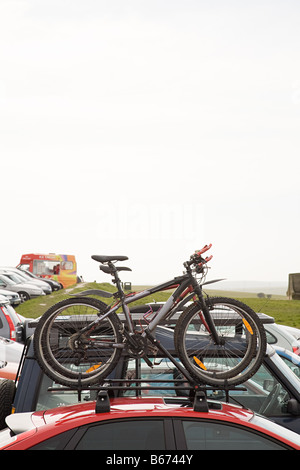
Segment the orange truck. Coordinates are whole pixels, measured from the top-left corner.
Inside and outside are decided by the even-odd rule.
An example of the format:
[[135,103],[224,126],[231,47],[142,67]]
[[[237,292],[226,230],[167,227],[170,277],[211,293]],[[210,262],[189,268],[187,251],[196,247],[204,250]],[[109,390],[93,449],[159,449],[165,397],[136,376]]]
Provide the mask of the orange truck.
[[23,254],[21,257],[20,263],[17,267],[29,271],[42,278],[50,278],[60,283],[63,288],[68,287],[77,283],[77,267],[75,257],[74,255],[68,255],[51,253],[49,254]]

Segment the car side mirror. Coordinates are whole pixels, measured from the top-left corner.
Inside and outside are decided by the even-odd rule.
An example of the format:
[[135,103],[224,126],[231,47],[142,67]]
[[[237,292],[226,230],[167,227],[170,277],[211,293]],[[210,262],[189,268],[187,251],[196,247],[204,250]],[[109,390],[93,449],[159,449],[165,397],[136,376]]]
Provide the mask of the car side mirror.
[[263,389],[269,392],[271,392],[274,387],[274,380],[270,379],[266,379],[265,381],[264,379],[263,385]]
[[291,398],[288,402],[287,405],[287,412],[292,415],[295,416],[299,416],[300,414],[300,404],[295,398]]

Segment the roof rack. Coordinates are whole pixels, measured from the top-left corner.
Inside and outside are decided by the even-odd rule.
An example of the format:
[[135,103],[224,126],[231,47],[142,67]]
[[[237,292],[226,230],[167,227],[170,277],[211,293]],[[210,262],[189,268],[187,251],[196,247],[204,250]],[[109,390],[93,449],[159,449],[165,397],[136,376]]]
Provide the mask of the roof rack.
[[[110,398],[114,391],[136,391],[136,397],[141,396],[141,391],[162,390],[170,390],[178,392],[180,390],[189,391],[189,396],[180,396],[176,397],[176,402],[181,400],[183,406],[193,406],[194,411],[204,412],[208,412],[210,407],[216,408],[216,402],[208,402],[206,392],[210,390],[215,391],[221,390],[225,392],[225,396],[226,402],[229,402],[229,392],[233,390],[241,390],[245,392],[246,388],[241,386],[231,386],[225,385],[221,387],[214,386],[210,386],[203,384],[186,384],[186,379],[173,379],[167,380],[153,379],[148,381],[145,379],[137,379],[107,379],[98,385],[82,386],[79,380],[77,387],[49,387],[47,391],[77,391],[78,395],[78,401],[81,402],[81,395],[82,391],[97,391],[96,408],[96,413],[105,412],[109,412],[110,408]],[[141,385],[144,383],[149,383],[156,385]],[[173,398],[164,396],[164,399]]]
[[72,387],[49,387],[47,391],[77,391],[78,397],[78,402],[81,402],[81,395],[82,391],[98,391],[98,396],[96,406],[96,410],[108,410],[108,404],[110,396],[114,397],[114,392],[123,391],[121,392],[136,391],[136,397],[141,396],[141,391],[162,390],[178,391],[185,392],[180,398],[184,397],[186,400],[185,404],[193,402],[194,411],[208,411],[207,396],[207,391],[225,391],[225,401],[229,403],[229,392],[233,390],[238,390],[247,391],[245,387],[230,386],[225,379],[223,386],[212,386],[202,383],[196,383],[188,374],[182,378],[164,379],[151,379],[153,378],[144,379],[140,378],[140,369],[138,360],[136,360],[135,367],[135,377],[131,378],[116,378],[114,379],[106,378],[98,384],[86,386],[82,384],[80,373],[76,386]]
[[[221,403],[212,402],[208,402],[206,394],[204,390],[195,391],[193,402],[187,401],[181,402],[181,406],[193,406],[193,410],[196,412],[200,412],[205,413],[210,411],[208,410],[212,408],[215,409],[221,409]],[[105,413],[110,411],[110,407],[109,390],[103,388],[98,392],[95,409],[95,413]],[[247,390],[243,387],[235,388],[237,387],[232,387],[229,389],[242,390]],[[148,390],[152,388],[151,387],[146,389]],[[171,403],[174,403],[173,399]],[[177,403],[178,401],[174,402]]]
[[[101,390],[98,394],[96,402],[95,411],[97,413],[105,413],[110,411],[110,404],[109,395],[107,391]],[[209,407],[206,396],[204,392],[200,391],[201,392],[196,392],[195,395],[193,406],[193,410],[197,412],[207,412],[209,411]]]

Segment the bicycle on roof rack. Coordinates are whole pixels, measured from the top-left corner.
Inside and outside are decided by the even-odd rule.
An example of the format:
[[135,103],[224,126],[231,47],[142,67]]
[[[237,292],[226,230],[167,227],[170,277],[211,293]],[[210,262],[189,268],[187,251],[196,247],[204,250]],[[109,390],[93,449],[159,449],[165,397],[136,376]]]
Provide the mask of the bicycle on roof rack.
[[[122,354],[144,359],[146,363],[152,367],[155,363],[149,359],[159,352],[169,358],[189,383],[202,383],[214,386],[230,386],[239,384],[245,381],[255,373],[262,362],[266,347],[265,331],[256,313],[248,306],[237,300],[224,297],[210,297],[203,293],[202,285],[217,281],[204,282],[211,256],[204,259],[202,255],[212,246],[207,244],[202,250],[197,251],[184,263],[185,273],[169,281],[141,292],[124,294],[118,272],[132,269],[123,266],[117,267],[115,262],[128,260],[127,256],[91,256],[95,260],[101,263],[100,270],[112,276],[118,290],[114,294],[98,290],[89,290],[55,304],[39,320],[34,336],[34,347],[38,362],[47,375],[55,381],[63,385],[77,387],[79,380],[81,385],[98,384],[113,371]],[[172,293],[166,302],[155,313],[150,309],[144,317],[147,324],[134,325],[128,304],[157,292],[171,289]],[[174,333],[175,357],[155,338],[156,325],[162,325],[176,312],[183,310],[175,324]],[[103,297],[114,297],[111,306],[88,295],[96,295]],[[117,312],[121,306],[126,321],[121,321]],[[184,307],[188,301],[192,301],[188,307]]]

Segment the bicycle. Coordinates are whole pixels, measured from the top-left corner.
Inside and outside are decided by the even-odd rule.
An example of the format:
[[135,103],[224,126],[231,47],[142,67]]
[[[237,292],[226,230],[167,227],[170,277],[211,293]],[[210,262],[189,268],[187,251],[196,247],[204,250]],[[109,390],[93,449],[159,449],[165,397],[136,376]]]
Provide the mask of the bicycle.
[[[94,260],[100,263],[100,269],[105,273],[112,275],[112,281],[118,290],[114,293],[97,290],[89,290],[55,304],[41,316],[34,334],[34,346],[38,362],[47,375],[58,383],[71,387],[100,383],[113,371],[122,354],[144,359],[148,365],[153,366],[151,359],[158,351],[169,358],[183,376],[189,381],[215,386],[234,386],[247,380],[256,372],[262,361],[266,348],[266,338],[264,329],[257,314],[248,306],[238,300],[224,297],[211,297],[203,293],[203,285],[218,281],[205,281],[208,268],[207,263],[213,258],[201,256],[212,246],[207,244],[203,249],[196,252],[184,263],[185,273],[169,281],[141,292],[125,294],[119,276],[119,271],[132,271],[126,266],[116,266],[116,262],[128,260],[127,256],[91,256]],[[147,325],[134,326],[128,304],[158,292],[172,289],[169,299],[156,311],[144,316]],[[155,328],[174,316],[175,312],[181,312],[174,328],[174,342],[177,357],[172,356],[155,337]],[[93,294],[113,299],[112,305],[108,305],[100,300],[89,296]],[[117,312],[121,308],[126,320],[121,321]]]

